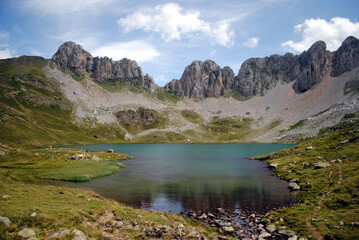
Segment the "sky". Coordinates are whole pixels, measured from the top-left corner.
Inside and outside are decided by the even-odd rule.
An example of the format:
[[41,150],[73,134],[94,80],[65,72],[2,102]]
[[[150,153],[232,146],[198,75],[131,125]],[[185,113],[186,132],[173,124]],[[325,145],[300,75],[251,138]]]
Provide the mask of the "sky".
[[81,45],[94,56],[107,56],[117,61],[125,57],[137,61],[142,68],[143,72],[153,76],[156,83],[161,86],[173,79],[180,79],[185,67],[195,60],[204,61],[208,59],[212,60],[222,67],[229,66],[233,69],[236,75],[242,63],[248,58],[269,56],[273,54],[283,55],[287,52],[298,54],[308,49],[315,41],[322,40],[326,42],[328,50],[335,51],[346,37],[351,36],[359,37],[359,0],[353,0],[205,0],[154,1],[139,0],[0,0],[0,59],[27,55],[51,58],[61,44],[67,41],[73,41]]

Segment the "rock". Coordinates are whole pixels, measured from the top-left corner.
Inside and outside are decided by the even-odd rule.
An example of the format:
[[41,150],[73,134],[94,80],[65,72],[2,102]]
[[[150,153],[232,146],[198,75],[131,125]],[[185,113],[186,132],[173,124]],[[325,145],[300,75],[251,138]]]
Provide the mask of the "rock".
[[200,99],[210,97],[218,97],[223,95],[232,90],[231,88],[235,77],[233,70],[228,67],[220,68],[214,61],[208,60],[204,62],[200,61],[195,61],[185,68],[185,69],[180,80],[175,79],[168,83],[164,87],[165,91],[174,92],[181,96],[186,96],[190,98],[196,99]]
[[92,136],[95,138],[98,138],[98,136],[96,135]]
[[292,231],[288,230],[279,230],[279,232],[278,233],[285,236],[290,237],[296,236],[294,235],[296,234]]
[[309,146],[305,149],[308,150],[314,150],[316,148],[312,146]]
[[112,149],[107,149],[107,153],[113,153],[115,151]]
[[6,200],[4,199],[9,199],[11,197],[8,195],[4,195],[0,198],[2,199]]
[[75,237],[71,240],[88,240],[88,238],[82,231],[75,229],[72,231],[72,233],[74,236]]
[[34,213],[30,214],[30,217],[36,217],[37,216],[36,212],[32,212]]
[[342,145],[345,144],[349,142],[349,140],[345,140],[339,143]]
[[326,162],[318,161],[320,162],[318,162],[314,164],[314,168],[317,169],[325,168],[330,166],[330,164]]
[[298,239],[296,235],[293,236],[287,239],[290,240],[297,240]]
[[67,235],[70,235],[71,232],[69,232],[71,231],[66,229],[64,230],[59,233],[58,232],[54,233],[48,237],[51,239],[52,238],[59,238],[63,237]]
[[277,163],[270,163],[269,166],[271,168],[277,168],[279,164]]
[[125,58],[119,61],[114,61],[106,57],[94,57],[81,46],[71,41],[62,44],[52,58],[51,62],[63,69],[70,72],[79,78],[86,74],[100,82],[109,82],[114,85],[123,83],[130,86],[141,87],[147,89],[151,92],[159,88],[155,83],[152,77],[147,74],[145,76],[142,70],[138,65],[137,62]]
[[266,230],[271,233],[275,232],[276,228],[276,226],[272,224],[271,224],[267,226],[266,225]]
[[332,163],[340,163],[344,162],[340,159],[335,159],[330,162]]
[[265,232],[259,235],[259,239],[263,239],[268,238],[272,236],[270,233]]
[[7,154],[5,152],[0,150],[0,156],[5,156]]
[[32,239],[35,239],[36,234],[34,230],[26,228],[22,229],[19,233],[18,231],[18,234],[20,237],[30,239],[28,238]]
[[11,223],[11,222],[8,217],[6,217],[0,216],[0,223],[2,223],[5,227],[9,227]]
[[118,121],[123,124],[136,125],[144,125],[148,126],[157,123],[163,119],[163,116],[158,112],[154,110],[141,107],[136,110],[136,111],[131,109],[126,111],[119,111],[115,113],[115,117],[116,116]]
[[299,56],[288,71],[289,71],[288,78],[296,81],[293,85],[293,89],[298,93],[302,93],[312,88],[322,80],[326,73],[329,67],[329,54],[326,50],[326,44],[322,41],[318,41],[311,46],[308,50],[299,55]]
[[344,226],[345,225],[343,221],[342,220],[339,224],[340,226]]
[[332,67],[331,76],[337,77],[348,71],[352,71],[355,67],[359,66],[359,40],[356,38],[351,36],[347,38],[346,38],[342,44],[334,54],[332,60]]
[[91,160],[96,161],[101,161],[101,160],[98,156],[94,154],[91,159]]
[[351,225],[357,227],[359,227],[359,222],[352,222]]
[[294,182],[290,182],[289,184],[289,188],[292,190],[300,190],[300,186],[298,186],[298,184]]
[[234,228],[230,226],[226,226],[221,229],[224,231],[230,233],[234,232]]

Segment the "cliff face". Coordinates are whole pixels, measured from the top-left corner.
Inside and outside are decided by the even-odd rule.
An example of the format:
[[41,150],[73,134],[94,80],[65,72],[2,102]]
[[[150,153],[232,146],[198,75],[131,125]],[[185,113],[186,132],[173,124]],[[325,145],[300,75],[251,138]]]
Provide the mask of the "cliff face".
[[73,42],[67,42],[62,44],[52,58],[52,62],[63,69],[69,71],[78,76],[87,73],[91,77],[100,82],[115,82],[128,84],[132,86],[138,86],[143,87],[152,91],[158,88],[153,79],[147,73],[145,76],[141,69],[135,61],[125,58],[119,61],[114,61],[106,57],[94,57],[81,46]]
[[359,40],[353,37],[348,37],[337,51],[332,53],[326,50],[326,45],[323,41],[319,41],[313,44],[310,48],[299,55],[295,55],[288,53],[283,56],[278,55],[262,58],[252,58],[245,61],[242,65],[236,77],[234,75],[232,70],[228,67],[221,69],[217,64],[212,61],[200,62],[194,62],[186,68],[180,80],[173,80],[165,86],[165,91],[172,91],[190,98],[195,98],[216,97],[224,95],[228,92],[237,91],[246,97],[259,96],[263,96],[279,82],[289,83],[294,81],[293,88],[298,93],[303,93],[312,88],[320,82],[327,73],[330,66],[332,64],[331,76],[338,76],[359,66]]
[[[213,61],[195,61],[185,68],[180,80],[175,79],[165,85],[164,90],[182,96],[186,96],[193,99],[200,99],[210,97],[218,97],[236,91],[246,97],[263,96],[280,82],[287,83],[294,82],[293,87],[297,93],[304,93],[318,84],[327,73],[331,65],[332,67],[331,75],[336,77],[359,66],[359,40],[354,37],[348,37],[337,51],[331,53],[326,50],[326,44],[322,41],[315,42],[310,48],[299,55],[288,53],[283,56],[275,55],[263,58],[250,58],[244,62],[236,76],[231,68],[227,67],[222,68]],[[142,87],[152,91],[159,88],[148,74],[144,75],[141,68],[136,62],[125,58],[119,61],[114,61],[106,57],[94,57],[79,45],[73,42],[67,42],[62,45],[52,58],[52,62],[58,66],[78,76],[85,73],[99,82],[125,83],[137,87]]]
[[359,40],[354,37],[348,37],[342,44],[336,52],[334,53],[332,61],[332,69],[331,74],[334,78],[335,77],[339,76],[345,72],[353,70],[355,67],[359,66]]
[[187,66],[180,80],[175,79],[165,85],[164,89],[167,91],[172,91],[177,93],[177,94],[186,96],[190,98],[199,99],[209,97],[217,97],[223,95],[230,90],[234,80],[234,74],[233,70],[228,67],[220,68],[214,61],[208,60],[204,62],[198,61],[194,61],[191,65]]

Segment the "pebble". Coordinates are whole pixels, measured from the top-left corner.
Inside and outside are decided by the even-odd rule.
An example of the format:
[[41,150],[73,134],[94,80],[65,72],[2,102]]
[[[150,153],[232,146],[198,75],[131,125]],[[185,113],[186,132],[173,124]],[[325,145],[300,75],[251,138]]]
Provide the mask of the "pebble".
[[32,212],[34,213],[30,214],[30,217],[36,217],[37,216],[36,212]]

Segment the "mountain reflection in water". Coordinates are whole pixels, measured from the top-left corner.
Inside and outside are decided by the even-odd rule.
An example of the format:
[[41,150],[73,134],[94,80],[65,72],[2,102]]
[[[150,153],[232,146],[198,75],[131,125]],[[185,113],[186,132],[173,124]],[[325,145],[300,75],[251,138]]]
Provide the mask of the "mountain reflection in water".
[[63,183],[77,187],[92,190],[104,196],[135,207],[165,211],[179,212],[188,209],[197,211],[206,210],[213,210],[220,207],[230,210],[246,210],[261,213],[265,210],[288,205],[293,198],[288,189],[288,184],[278,178],[268,171],[264,162],[248,159],[247,157],[264,154],[293,146],[281,144],[108,144],[96,145],[75,146],[79,148],[95,151],[106,151],[109,147],[117,152],[133,155],[135,159],[123,161],[126,166],[117,174],[83,183]]

